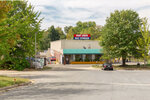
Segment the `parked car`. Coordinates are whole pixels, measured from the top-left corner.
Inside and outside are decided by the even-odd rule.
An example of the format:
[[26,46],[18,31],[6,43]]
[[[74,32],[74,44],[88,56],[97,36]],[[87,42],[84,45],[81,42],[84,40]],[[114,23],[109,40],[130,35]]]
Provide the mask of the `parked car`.
[[113,70],[113,68],[112,64],[108,63],[104,63],[106,64],[103,64],[103,66],[102,70]]

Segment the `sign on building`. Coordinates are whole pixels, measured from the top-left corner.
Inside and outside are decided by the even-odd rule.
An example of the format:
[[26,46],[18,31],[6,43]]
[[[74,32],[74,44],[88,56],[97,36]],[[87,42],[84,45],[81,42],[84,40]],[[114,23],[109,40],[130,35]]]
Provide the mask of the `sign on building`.
[[89,34],[74,34],[74,40],[90,40],[91,39],[91,35]]

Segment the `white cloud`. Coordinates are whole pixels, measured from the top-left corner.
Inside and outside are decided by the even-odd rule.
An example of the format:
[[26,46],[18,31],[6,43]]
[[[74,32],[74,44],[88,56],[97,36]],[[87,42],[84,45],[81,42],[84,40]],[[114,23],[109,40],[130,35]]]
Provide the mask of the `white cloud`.
[[41,11],[42,12],[41,17],[43,17],[45,18],[42,24],[42,29],[46,29],[52,25],[63,27],[69,25],[76,25],[74,24],[78,21],[94,21],[98,24],[100,25],[104,25],[105,24],[105,20],[110,14],[110,12],[112,12],[117,9],[119,10],[124,9],[132,9],[137,11],[140,15],[140,17],[145,17],[150,18],[150,0],[29,0],[30,3],[35,6],[35,10],[37,11]]
[[150,9],[146,9],[142,10],[138,11],[138,12],[141,18],[142,17],[148,17],[146,18],[150,19]]

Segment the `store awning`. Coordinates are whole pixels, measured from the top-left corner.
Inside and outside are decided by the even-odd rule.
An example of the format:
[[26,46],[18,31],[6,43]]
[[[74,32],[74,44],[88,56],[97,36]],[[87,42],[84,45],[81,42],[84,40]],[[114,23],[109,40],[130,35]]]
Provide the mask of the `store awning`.
[[63,49],[63,54],[102,54],[102,49]]

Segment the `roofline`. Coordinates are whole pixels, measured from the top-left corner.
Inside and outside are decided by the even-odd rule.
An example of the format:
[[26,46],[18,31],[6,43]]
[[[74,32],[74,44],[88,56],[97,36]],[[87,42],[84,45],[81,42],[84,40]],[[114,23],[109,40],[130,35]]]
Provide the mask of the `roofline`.
[[51,41],[51,42],[64,41],[100,41],[98,40],[73,40],[75,39],[71,40],[63,39],[61,40]]

